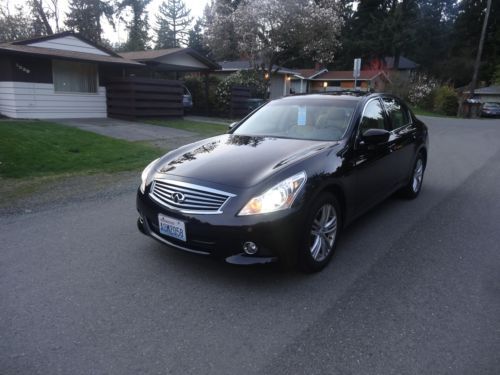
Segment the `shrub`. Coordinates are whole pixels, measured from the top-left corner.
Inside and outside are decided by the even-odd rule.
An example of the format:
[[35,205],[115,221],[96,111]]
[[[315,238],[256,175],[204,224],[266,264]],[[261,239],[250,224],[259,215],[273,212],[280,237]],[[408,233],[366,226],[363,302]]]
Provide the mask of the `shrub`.
[[431,77],[426,74],[420,73],[413,77],[409,85],[408,94],[408,99],[411,104],[418,107],[425,109],[432,109],[434,101],[434,90],[438,85],[438,81]]
[[235,86],[241,86],[250,88],[251,92],[251,97],[256,98],[265,98],[267,86],[260,72],[253,70],[249,70],[247,71],[239,71],[228,76],[221,81],[218,85],[215,92],[215,98],[216,102],[215,105],[219,112],[223,114],[227,114],[229,110],[231,98],[231,88]]
[[220,79],[214,76],[208,76],[208,98],[206,97],[205,92],[205,78],[196,76],[190,76],[185,79],[184,83],[189,90],[192,96],[193,101],[193,105],[192,112],[198,114],[206,114],[207,103],[208,107],[209,113],[213,113],[216,101],[215,96],[215,92],[216,88],[220,82]]
[[437,112],[443,113],[450,116],[454,116],[457,115],[458,107],[458,96],[452,87],[448,86],[441,86],[435,90],[434,99],[434,110]]

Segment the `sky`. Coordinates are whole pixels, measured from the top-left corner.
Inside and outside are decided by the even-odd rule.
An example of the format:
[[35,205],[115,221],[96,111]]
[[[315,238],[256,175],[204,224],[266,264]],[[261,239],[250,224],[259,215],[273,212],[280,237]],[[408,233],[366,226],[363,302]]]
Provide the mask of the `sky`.
[[[104,33],[104,37],[114,43],[121,43],[126,41],[127,34],[124,28],[124,25],[118,22],[116,30],[115,30],[106,22],[103,23]],[[184,0],[184,2],[189,9],[191,9],[191,15],[195,20],[203,15],[203,11],[209,0]],[[149,14],[150,27],[155,24],[155,15],[160,5],[164,0],[152,0],[147,9]],[[68,9],[69,0],[58,0],[60,17],[64,22],[64,16]],[[6,2],[11,10],[16,6],[20,5],[25,6],[26,2],[25,0],[0,0],[1,2]],[[154,31],[150,30],[151,34]],[[48,3],[47,0],[44,1]]]

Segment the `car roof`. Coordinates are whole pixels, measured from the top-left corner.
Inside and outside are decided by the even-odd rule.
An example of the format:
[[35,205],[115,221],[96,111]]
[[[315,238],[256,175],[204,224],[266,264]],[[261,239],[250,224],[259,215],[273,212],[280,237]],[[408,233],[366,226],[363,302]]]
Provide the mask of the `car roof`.
[[358,101],[362,100],[366,96],[358,96],[347,94],[338,94],[334,95],[327,93],[323,94],[321,93],[317,93],[313,94],[304,94],[292,95],[275,100],[284,101],[293,101],[299,97],[303,97],[309,99],[334,100],[339,100],[339,99],[343,100]]

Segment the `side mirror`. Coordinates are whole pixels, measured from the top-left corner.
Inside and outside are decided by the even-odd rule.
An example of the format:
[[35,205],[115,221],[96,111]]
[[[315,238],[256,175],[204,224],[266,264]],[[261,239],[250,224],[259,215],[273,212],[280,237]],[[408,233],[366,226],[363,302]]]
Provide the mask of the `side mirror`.
[[229,123],[228,130],[229,130],[233,129],[238,123],[239,122],[234,122],[230,124]]
[[388,141],[390,136],[390,132],[384,129],[378,129],[372,128],[374,129],[369,129],[365,131],[362,135],[361,139],[365,144],[370,145],[374,145],[387,142]]

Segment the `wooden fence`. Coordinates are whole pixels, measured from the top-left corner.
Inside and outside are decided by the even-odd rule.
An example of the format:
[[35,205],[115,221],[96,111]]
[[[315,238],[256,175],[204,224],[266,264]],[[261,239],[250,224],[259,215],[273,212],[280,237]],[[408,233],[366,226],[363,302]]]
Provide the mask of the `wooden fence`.
[[231,88],[231,93],[230,114],[231,118],[240,118],[246,116],[250,111],[248,105],[248,100],[251,96],[250,89],[246,87],[236,86]]
[[106,85],[107,97],[107,108],[109,117],[126,118],[130,119],[148,117],[182,117],[184,113],[182,101],[183,95],[183,87],[181,81],[155,79],[135,77],[128,77],[111,79]]

